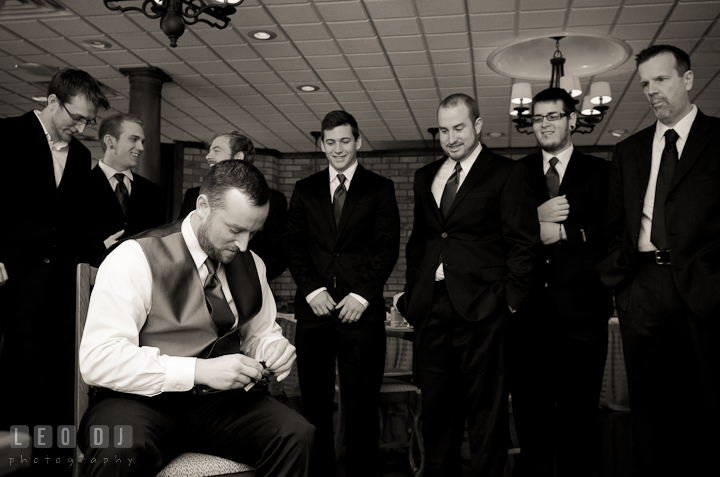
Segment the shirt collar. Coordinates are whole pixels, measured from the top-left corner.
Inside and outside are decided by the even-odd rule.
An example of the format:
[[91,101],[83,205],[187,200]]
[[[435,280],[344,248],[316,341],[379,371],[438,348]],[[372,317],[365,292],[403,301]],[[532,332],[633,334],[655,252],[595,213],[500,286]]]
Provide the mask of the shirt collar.
[[[343,172],[344,175],[347,182],[350,183],[357,169],[358,165],[357,158],[353,164]],[[330,163],[329,168],[330,182],[333,182],[338,174],[338,173]]]
[[42,127],[47,140],[51,148],[57,151],[59,151],[64,148],[68,147],[69,143],[61,140],[56,143],[52,140],[50,135],[45,126],[41,118],[41,112],[37,110],[33,110],[40,123]]
[[132,182],[133,178],[132,171],[128,170],[121,172],[116,171],[115,169],[110,166],[106,164],[101,160],[98,163],[98,165],[104,173],[107,179],[110,180],[114,175],[119,173],[123,174],[128,177]]
[[698,111],[697,107],[693,104],[691,111],[677,123],[674,127],[670,128],[658,120],[656,122],[656,128],[654,140],[658,142],[664,137],[665,132],[669,129],[673,129],[678,135],[680,140],[687,140],[689,133]]
[[552,157],[556,157],[561,164],[567,167],[571,158],[572,154],[574,150],[574,145],[570,142],[570,146],[561,152],[557,154],[552,154],[544,150],[541,150],[543,159],[543,165],[547,165]]
[[196,236],[191,224],[191,219],[195,213],[193,210],[183,221],[181,228],[181,233],[196,266],[197,270],[204,264],[208,256],[203,250],[200,245],[197,236]]
[[[482,149],[482,144],[478,142],[477,146],[469,156],[464,160],[459,163],[463,172],[467,174],[470,170],[479,156]],[[447,161],[458,162],[449,157],[448,156]]]

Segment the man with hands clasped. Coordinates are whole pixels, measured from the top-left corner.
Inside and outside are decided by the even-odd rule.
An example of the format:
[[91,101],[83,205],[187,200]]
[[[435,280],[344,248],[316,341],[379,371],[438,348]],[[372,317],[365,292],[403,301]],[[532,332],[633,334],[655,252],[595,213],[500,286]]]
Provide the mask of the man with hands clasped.
[[599,158],[583,154],[573,146],[571,138],[577,119],[573,100],[564,89],[550,88],[536,94],[532,104],[533,130],[541,151],[520,160],[527,168],[536,203],[542,243],[537,246],[537,258],[533,271],[527,306],[511,319],[509,347],[510,383],[516,425],[522,453],[513,473],[513,477],[589,477],[599,473],[600,441],[597,412],[607,349],[607,322],[612,310],[611,294],[602,285],[594,267],[605,256],[606,244],[604,231],[607,206],[609,163]]
[[[269,189],[261,171],[243,160],[227,160],[211,169],[201,187],[196,210],[183,220],[141,233],[119,245],[102,263],[90,301],[88,317],[80,348],[80,368],[84,381],[98,388],[81,423],[78,442],[86,457],[83,463],[83,475],[154,475],[179,453],[190,451],[211,454],[254,466],[257,476],[308,476],[309,458],[315,431],[301,416],[265,394],[247,392],[246,386],[273,372],[281,380],[287,376],[295,359],[295,349],[282,335],[276,319],[276,305],[266,279],[263,261],[247,248],[249,240],[262,227],[268,213]],[[128,449],[90,447],[92,425],[132,425],[133,446]],[[123,466],[100,465],[121,452]]]
[[333,439],[333,406],[336,358],[340,381],[342,404],[346,410],[346,476],[376,476],[379,434],[377,414],[385,360],[385,306],[383,288],[398,258],[400,229],[399,214],[392,181],[367,170],[357,162],[357,151],[362,145],[356,120],[345,111],[332,111],[326,115],[322,123],[321,147],[328,160],[328,168],[297,182],[289,205],[285,241],[290,270],[297,285],[295,305],[298,370],[305,417],[317,428],[316,450],[317,465],[312,477],[334,476],[336,472]]

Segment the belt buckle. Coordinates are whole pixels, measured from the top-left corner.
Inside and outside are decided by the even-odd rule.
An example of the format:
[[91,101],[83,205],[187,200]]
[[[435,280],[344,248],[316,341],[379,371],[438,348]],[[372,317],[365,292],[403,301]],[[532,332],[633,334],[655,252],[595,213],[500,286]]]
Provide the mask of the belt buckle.
[[669,252],[666,250],[663,251],[657,250],[653,253],[655,253],[655,263],[658,265],[670,265],[670,261]]

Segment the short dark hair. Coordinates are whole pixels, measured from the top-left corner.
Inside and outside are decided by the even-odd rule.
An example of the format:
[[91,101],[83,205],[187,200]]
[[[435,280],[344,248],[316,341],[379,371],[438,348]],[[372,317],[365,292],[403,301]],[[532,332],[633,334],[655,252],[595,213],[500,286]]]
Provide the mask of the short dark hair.
[[681,76],[691,69],[691,63],[689,55],[681,49],[671,45],[653,45],[643,50],[638,54],[636,56],[636,67],[656,56],[665,53],[670,53],[676,58],[676,69],[679,76]]
[[470,118],[473,125],[480,116],[478,105],[475,99],[463,93],[455,93],[445,98],[438,107],[438,111],[444,108],[448,108],[456,106],[461,103],[465,105],[469,111]]
[[324,132],[327,130],[331,130],[339,126],[348,125],[351,127],[354,138],[357,141],[359,137],[359,130],[357,122],[351,114],[341,110],[337,110],[327,113],[323,120],[321,125],[322,137],[324,140]]
[[563,105],[563,111],[566,115],[576,111],[575,106],[575,101],[567,91],[561,88],[548,88],[538,93],[532,100],[532,112],[534,115],[534,108],[537,103],[561,101]]
[[236,130],[217,133],[213,137],[210,143],[219,137],[228,137],[231,151],[231,159],[234,159],[238,153],[243,152],[244,154],[244,160],[252,164],[255,159],[255,148],[252,140],[243,134]]
[[105,152],[107,147],[103,139],[108,134],[117,140],[118,140],[123,131],[123,122],[130,122],[138,124],[142,127],[144,127],[144,123],[140,117],[136,115],[128,113],[118,113],[105,118],[100,123],[98,131],[98,137],[100,141],[103,153]]
[[213,208],[225,208],[225,193],[232,188],[237,189],[245,195],[253,206],[258,207],[268,203],[270,195],[270,189],[261,171],[248,161],[231,159],[217,163],[204,178],[199,193],[207,195],[209,204]]
[[105,109],[110,107],[109,102],[102,90],[98,82],[91,75],[86,72],[81,70],[68,68],[61,70],[55,74],[48,85],[47,96],[54,94],[60,102],[65,103],[69,102],[72,97],[80,95],[85,97],[96,106]]

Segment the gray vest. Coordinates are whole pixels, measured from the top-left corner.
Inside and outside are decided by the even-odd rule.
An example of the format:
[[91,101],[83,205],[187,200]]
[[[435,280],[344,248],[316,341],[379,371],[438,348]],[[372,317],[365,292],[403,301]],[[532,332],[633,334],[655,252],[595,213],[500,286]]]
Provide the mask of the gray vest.
[[255,263],[250,251],[240,252],[230,264],[224,265],[227,279],[239,316],[238,325],[221,338],[206,306],[204,287],[194,262],[181,233],[182,219],[170,224],[146,231],[133,237],[140,245],[147,259],[152,275],[152,305],[145,324],[139,334],[139,345],[159,348],[162,355],[207,358],[238,352],[242,337],[238,336],[237,328],[249,321],[258,314],[262,305],[262,291]]

